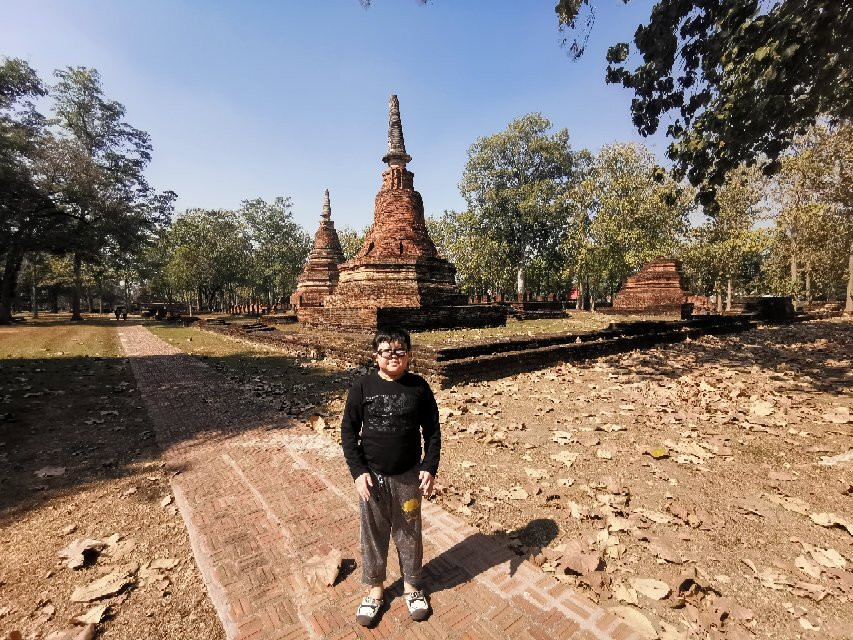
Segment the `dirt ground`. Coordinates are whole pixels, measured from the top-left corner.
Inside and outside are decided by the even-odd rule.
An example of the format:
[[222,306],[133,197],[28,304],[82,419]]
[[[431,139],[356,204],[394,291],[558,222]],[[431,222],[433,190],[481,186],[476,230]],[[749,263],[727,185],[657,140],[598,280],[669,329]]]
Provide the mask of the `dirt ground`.
[[[67,318],[49,316],[37,323],[0,328],[0,638],[6,639],[16,630],[25,638],[40,639],[69,628],[80,634],[85,628],[68,622],[98,605],[109,604],[97,629],[97,638],[124,640],[144,638],[225,638],[194,562],[185,528],[170,498],[169,479],[158,459],[159,453],[127,360],[123,358],[113,321],[88,319],[83,324],[70,324]],[[75,589],[130,564],[137,566],[136,581],[120,589],[118,595],[89,603],[70,601]],[[57,554],[73,541],[88,539],[112,543],[80,569],[69,569]]]
[[[437,391],[443,421],[443,447],[437,501],[486,532],[504,531],[514,549],[639,627],[651,625],[660,638],[850,638],[853,616],[853,321],[839,319],[759,329],[739,336],[713,337]],[[0,330],[0,628],[40,639],[91,606],[68,602],[74,588],[121,564],[165,558],[180,562],[116,598],[98,638],[223,638],[194,564],[184,530],[171,504],[160,506],[169,491],[129,369],[109,335],[99,341],[72,333],[52,337],[37,361],[10,351],[14,328]],[[279,354],[198,330],[159,326],[155,332],[230,376],[233,382],[293,416],[325,415],[333,438],[348,384],[359,371]],[[119,540],[89,567],[74,571],[62,565],[56,553],[75,538],[92,537],[103,540],[115,532],[137,543],[126,556]],[[62,476],[35,476],[46,467],[65,467]]]
[[798,638],[853,638],[853,336],[849,319],[764,328],[740,335],[702,338],[691,342],[543,370],[492,382],[462,386],[437,393],[444,417],[441,501],[483,530],[509,530],[519,552],[530,555],[543,569],[577,585],[602,605],[636,620],[637,609],[667,638],[705,638],[708,632],[725,631],[725,637]]

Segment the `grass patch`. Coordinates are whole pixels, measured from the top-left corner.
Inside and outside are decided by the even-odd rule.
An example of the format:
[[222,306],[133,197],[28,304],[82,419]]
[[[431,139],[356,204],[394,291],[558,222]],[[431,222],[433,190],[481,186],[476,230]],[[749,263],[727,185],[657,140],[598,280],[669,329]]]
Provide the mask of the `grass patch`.
[[308,413],[328,410],[330,402],[345,392],[351,382],[352,374],[337,370],[321,362],[313,361],[307,358],[283,353],[273,348],[190,327],[158,324],[147,327],[150,331],[163,340],[188,354],[204,359],[212,368],[229,376],[233,382],[253,390],[256,396],[278,403],[281,409],[292,414]]
[[70,316],[50,314],[25,323],[0,327],[0,359],[24,359],[54,357],[121,357],[123,353],[115,331],[116,321],[103,318],[88,318],[82,322],[70,323]]

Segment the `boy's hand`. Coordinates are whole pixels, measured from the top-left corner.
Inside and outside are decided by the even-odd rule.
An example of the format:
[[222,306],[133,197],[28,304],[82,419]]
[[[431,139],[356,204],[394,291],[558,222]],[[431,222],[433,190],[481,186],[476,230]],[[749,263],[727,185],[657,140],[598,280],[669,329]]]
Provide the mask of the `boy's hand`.
[[369,488],[373,486],[372,479],[370,473],[364,473],[355,479],[355,483],[356,491],[363,501],[368,502],[370,497],[370,492]]
[[420,471],[419,474],[420,483],[419,488],[425,497],[432,495],[434,487],[435,478],[430,472],[424,471]]

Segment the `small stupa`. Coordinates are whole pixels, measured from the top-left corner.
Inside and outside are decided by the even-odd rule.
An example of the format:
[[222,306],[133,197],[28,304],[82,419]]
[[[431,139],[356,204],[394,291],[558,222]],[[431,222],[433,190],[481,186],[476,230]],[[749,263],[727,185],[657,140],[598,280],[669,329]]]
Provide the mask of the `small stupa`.
[[321,308],[307,309],[298,318],[306,324],[356,329],[373,329],[378,326],[399,325],[413,330],[458,327],[480,327],[506,324],[506,312],[501,306],[467,305],[467,297],[458,288],[455,281],[456,267],[440,256],[427,231],[422,197],[413,187],[413,173],[405,166],[413,159],[406,151],[397,96],[391,95],[389,108],[388,150],[381,160],[389,166],[382,172],[382,186],[375,199],[374,222],[359,252],[350,260],[339,266],[339,282],[333,293],[326,297]]
[[691,294],[685,284],[681,263],[675,259],[659,258],[645,264],[637,274],[629,277],[625,284],[615,296],[613,302],[613,310],[625,313],[637,313],[675,315],[681,314],[682,308]]
[[314,242],[303,270],[297,279],[298,284],[295,291],[291,296],[290,301],[299,315],[299,310],[305,307],[314,307],[321,306],[324,300],[336,287],[339,277],[339,264],[344,262],[345,258],[331,216],[331,209],[329,192],[326,188],[320,224],[314,236]]

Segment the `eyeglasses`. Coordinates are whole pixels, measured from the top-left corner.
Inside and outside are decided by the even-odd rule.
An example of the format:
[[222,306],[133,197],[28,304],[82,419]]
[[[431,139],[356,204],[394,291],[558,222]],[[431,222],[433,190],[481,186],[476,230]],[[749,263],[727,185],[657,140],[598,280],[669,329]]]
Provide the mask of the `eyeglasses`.
[[393,355],[401,358],[407,355],[408,351],[402,348],[396,349],[385,349],[379,350],[375,353],[386,359],[390,358]]

